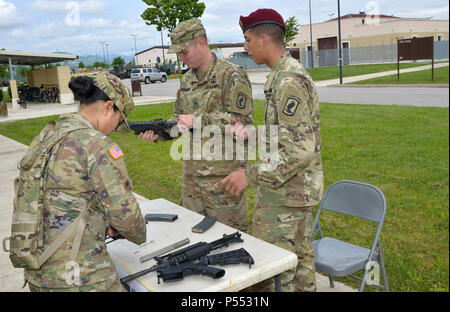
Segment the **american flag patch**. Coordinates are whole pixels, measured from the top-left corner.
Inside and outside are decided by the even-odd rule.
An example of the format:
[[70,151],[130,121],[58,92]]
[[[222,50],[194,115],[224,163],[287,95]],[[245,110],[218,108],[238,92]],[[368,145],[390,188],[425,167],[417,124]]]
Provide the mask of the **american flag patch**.
[[115,159],[117,159],[125,155],[123,153],[122,151],[118,145],[114,145],[109,148],[109,152],[111,156]]

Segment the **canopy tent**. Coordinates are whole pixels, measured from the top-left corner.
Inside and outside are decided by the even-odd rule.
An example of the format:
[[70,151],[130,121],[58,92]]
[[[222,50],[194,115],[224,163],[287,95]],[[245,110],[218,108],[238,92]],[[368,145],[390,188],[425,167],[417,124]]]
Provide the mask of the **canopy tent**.
[[[12,65],[26,65],[37,66],[45,64],[49,64],[69,60],[73,60],[78,59],[78,55],[68,54],[42,53],[32,52],[14,51],[0,50],[0,64],[9,64],[10,81],[13,109],[18,109],[18,98],[17,85],[13,74]],[[52,78],[54,82],[51,84],[57,84],[60,92],[60,100],[61,104],[73,103],[73,95],[69,89],[68,91],[67,84],[70,79],[70,69],[68,66],[56,67],[54,71],[50,72],[52,69],[48,68],[37,71],[27,72],[27,83],[28,81],[28,73],[32,73],[42,71],[44,71],[44,75],[40,75],[40,78],[48,79]],[[49,71],[46,75],[45,71]]]
[[78,59],[78,55],[68,54],[42,53],[30,52],[16,51],[0,50],[0,64],[9,64],[10,67],[11,79],[14,79],[12,75],[12,65],[27,65],[36,66],[69,60],[73,60]]

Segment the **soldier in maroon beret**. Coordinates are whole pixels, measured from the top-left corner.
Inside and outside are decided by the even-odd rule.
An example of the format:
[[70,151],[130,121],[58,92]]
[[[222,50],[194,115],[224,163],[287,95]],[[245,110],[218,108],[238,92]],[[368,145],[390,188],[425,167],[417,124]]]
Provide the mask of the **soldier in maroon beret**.
[[[253,218],[252,235],[296,253],[298,257],[297,267],[281,274],[281,291],[316,291],[314,257],[311,240],[313,221],[313,207],[319,203],[323,192],[323,175],[321,157],[321,144],[319,114],[319,104],[316,89],[311,78],[299,62],[286,51],[284,44],[285,24],[280,14],[273,9],[260,9],[247,16],[240,16],[240,23],[245,39],[244,48],[256,64],[266,64],[271,70],[264,88],[266,101],[264,122],[267,128],[274,125],[278,126],[278,142],[277,163],[273,165],[270,159],[265,161],[261,160],[256,164],[232,173],[221,181],[227,191],[238,195],[250,184],[256,191]],[[270,279],[254,286],[251,290],[274,290],[274,280]],[[266,150],[271,150],[268,137]],[[242,129],[243,125],[235,123],[236,128]],[[246,134],[239,134],[245,138]]]

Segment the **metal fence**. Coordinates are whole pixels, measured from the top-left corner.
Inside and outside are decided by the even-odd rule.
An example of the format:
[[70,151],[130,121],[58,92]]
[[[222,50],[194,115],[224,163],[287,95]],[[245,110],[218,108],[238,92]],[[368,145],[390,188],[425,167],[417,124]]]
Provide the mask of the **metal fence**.
[[[378,63],[388,63],[397,62],[397,44],[392,45],[386,45],[346,48],[342,49],[342,53],[343,65],[371,64]],[[313,51],[314,59],[314,66],[335,66],[339,65],[338,60],[339,53],[338,49],[330,49],[328,50]],[[449,59],[449,41],[434,41],[434,54],[435,60],[444,60]],[[301,55],[301,62],[305,68],[311,68],[311,52],[303,48]]]
[[243,70],[247,70],[263,68],[267,68],[266,64],[258,65],[249,57],[247,56],[233,56],[235,57],[228,58],[227,61],[231,61],[230,62],[239,66],[242,67]]

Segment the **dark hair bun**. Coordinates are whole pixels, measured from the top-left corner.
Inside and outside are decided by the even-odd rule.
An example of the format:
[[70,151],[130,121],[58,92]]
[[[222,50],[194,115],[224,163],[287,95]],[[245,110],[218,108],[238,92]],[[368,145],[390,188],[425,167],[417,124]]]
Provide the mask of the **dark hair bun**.
[[88,98],[93,95],[93,94],[97,88],[91,78],[84,76],[79,76],[72,80],[68,85],[76,97],[83,98]]

